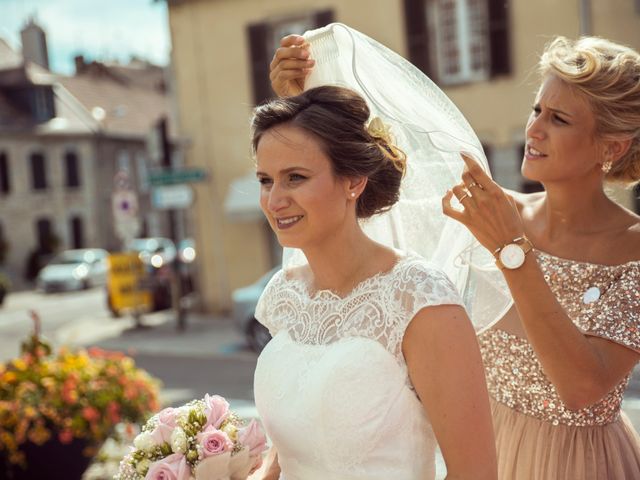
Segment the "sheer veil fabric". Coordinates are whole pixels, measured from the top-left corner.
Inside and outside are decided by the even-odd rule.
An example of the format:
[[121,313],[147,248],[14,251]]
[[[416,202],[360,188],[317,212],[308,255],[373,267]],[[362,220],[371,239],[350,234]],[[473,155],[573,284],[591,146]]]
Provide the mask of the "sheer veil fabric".
[[[335,23],[304,34],[316,64],[305,84],[306,89],[329,84],[347,87],[357,91],[367,100],[373,116],[380,117],[391,129],[397,144],[407,155],[407,170],[401,189],[399,202],[390,210],[362,222],[363,229],[371,238],[390,247],[416,253],[429,260],[451,278],[462,297],[476,330],[482,331],[501,318],[511,306],[512,300],[501,273],[494,265],[492,254],[479,244],[464,226],[444,216],[440,202],[447,190],[460,181],[464,163],[460,155],[462,151],[474,157],[489,172],[488,164],[480,142],[468,122],[453,103],[428,77],[406,60],[381,44],[346,25]],[[284,269],[307,262],[301,250],[284,249],[283,262]]]

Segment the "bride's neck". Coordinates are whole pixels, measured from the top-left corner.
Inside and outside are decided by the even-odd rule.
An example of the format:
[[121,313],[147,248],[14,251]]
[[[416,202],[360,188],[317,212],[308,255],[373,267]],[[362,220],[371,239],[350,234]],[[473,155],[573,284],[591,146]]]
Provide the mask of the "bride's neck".
[[330,290],[338,293],[347,292],[357,283],[368,276],[368,272],[379,255],[379,251],[384,248],[369,238],[359,227],[352,231],[326,239],[322,243],[303,250],[309,262],[310,272],[309,284],[315,290]]

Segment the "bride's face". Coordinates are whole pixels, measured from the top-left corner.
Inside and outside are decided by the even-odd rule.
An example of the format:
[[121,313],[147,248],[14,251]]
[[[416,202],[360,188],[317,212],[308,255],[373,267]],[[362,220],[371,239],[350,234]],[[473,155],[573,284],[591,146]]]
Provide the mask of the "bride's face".
[[257,176],[261,186],[260,204],[264,213],[282,246],[300,248],[304,249],[321,243],[333,235],[351,219],[355,222],[355,209],[354,202],[349,200],[348,189],[348,180],[337,177],[333,172],[331,160],[324,152],[319,141],[312,135],[297,127],[284,124],[273,128],[265,132],[260,139],[256,152],[257,162]]

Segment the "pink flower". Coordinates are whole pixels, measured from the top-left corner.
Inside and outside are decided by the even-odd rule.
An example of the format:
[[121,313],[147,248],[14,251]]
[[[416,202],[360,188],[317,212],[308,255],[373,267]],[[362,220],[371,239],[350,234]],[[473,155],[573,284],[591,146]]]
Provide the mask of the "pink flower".
[[190,469],[183,454],[173,454],[151,464],[144,480],[189,480],[191,474]]
[[216,429],[212,426],[208,426],[205,430],[197,434],[197,440],[202,449],[202,454],[204,458],[224,453],[233,449],[233,443],[225,432]]
[[178,410],[171,407],[168,407],[159,412],[158,417],[159,423],[170,427],[175,428],[177,424],[177,416]]
[[177,418],[178,410],[170,407],[162,410],[157,416],[158,422],[157,427],[150,433],[153,439],[155,444],[160,445],[166,442],[167,443],[171,444],[171,435],[177,424]]
[[171,444],[171,435],[173,431],[173,428],[163,424],[158,424],[155,428],[151,433],[151,437],[153,440],[154,444],[159,445],[166,443]]
[[205,414],[207,418],[207,422],[215,428],[219,428],[222,423],[229,415],[229,404],[223,397],[216,395],[211,396],[207,393],[204,398],[205,404]]
[[250,456],[260,455],[266,448],[266,438],[258,423],[254,419],[247,426],[239,431],[238,441],[249,449]]

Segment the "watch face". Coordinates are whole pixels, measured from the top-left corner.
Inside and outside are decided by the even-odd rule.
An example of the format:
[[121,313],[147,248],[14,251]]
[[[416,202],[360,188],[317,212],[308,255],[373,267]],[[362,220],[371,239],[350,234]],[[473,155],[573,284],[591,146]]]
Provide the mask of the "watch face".
[[525,258],[525,254],[523,250],[519,245],[515,244],[508,244],[501,250],[499,256],[500,260],[505,267],[509,269],[515,269],[521,266],[524,262]]

